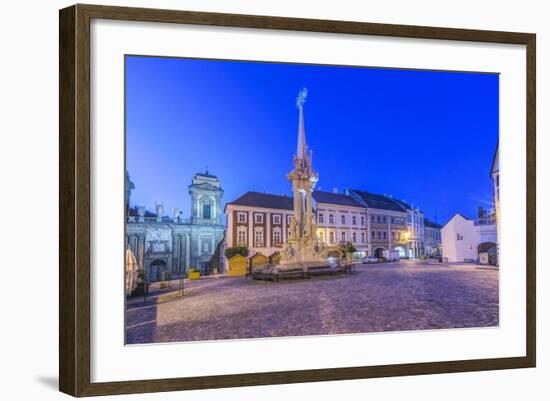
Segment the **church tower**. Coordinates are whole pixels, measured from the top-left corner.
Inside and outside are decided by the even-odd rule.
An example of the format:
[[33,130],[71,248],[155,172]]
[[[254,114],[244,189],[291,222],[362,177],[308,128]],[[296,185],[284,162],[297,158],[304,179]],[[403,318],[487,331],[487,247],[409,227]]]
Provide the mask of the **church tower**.
[[207,169],[204,173],[198,173],[193,176],[192,183],[188,188],[191,199],[191,224],[222,225],[222,212],[221,207],[223,192],[219,178],[210,174]]

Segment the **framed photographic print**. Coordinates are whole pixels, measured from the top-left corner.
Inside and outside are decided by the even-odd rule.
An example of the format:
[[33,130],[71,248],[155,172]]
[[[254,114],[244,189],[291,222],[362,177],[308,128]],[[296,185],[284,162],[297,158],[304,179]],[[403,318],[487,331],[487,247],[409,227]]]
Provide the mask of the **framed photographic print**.
[[536,361],[535,276],[535,34],[85,5],[76,5],[60,11],[60,391],[76,396],[132,393],[532,367]]

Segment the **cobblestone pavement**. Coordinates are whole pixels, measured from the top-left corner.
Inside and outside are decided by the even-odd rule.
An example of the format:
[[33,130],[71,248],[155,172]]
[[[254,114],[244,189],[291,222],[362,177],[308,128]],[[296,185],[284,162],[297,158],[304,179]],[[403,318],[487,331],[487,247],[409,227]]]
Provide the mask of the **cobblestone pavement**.
[[354,273],[331,277],[323,277],[306,280],[292,280],[276,283],[256,282],[242,278],[210,278],[186,283],[185,294],[182,298],[168,295],[152,299],[145,305],[142,300],[131,300],[127,306],[127,344],[199,340],[205,340],[373,332],[496,326],[499,318],[498,271],[477,269],[470,267],[431,266],[406,262],[395,264],[360,265]]

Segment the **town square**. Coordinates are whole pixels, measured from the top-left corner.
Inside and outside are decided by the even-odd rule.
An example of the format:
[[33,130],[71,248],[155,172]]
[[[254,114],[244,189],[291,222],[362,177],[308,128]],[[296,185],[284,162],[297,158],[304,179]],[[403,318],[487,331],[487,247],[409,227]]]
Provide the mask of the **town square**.
[[[357,170],[363,159],[380,158],[370,147],[366,152],[332,152],[334,146],[318,133],[305,130],[309,123],[323,132],[317,120],[332,118],[317,112],[314,118],[306,119],[308,107],[316,101],[332,106],[334,99],[312,99],[307,87],[301,87],[294,100],[294,134],[288,134],[281,151],[264,153],[256,169],[245,168],[256,156],[243,157],[216,146],[205,146],[205,138],[190,138],[201,150],[192,157],[214,163],[214,167],[187,171],[188,178],[179,173],[186,161],[176,150],[157,150],[160,160],[140,150],[139,164],[131,160],[125,173],[126,244],[125,248],[126,344],[370,333],[420,330],[481,328],[499,325],[499,224],[500,220],[498,134],[493,119],[480,121],[476,109],[468,124],[485,124],[493,129],[481,152],[479,137],[473,136],[464,151],[480,153],[476,164],[470,159],[450,162],[452,155],[439,150],[458,146],[461,138],[444,141],[437,134],[424,144],[432,152],[427,160],[403,153],[404,166],[398,157],[395,172],[402,177],[394,182],[383,177],[392,175],[383,168]],[[415,181],[419,185],[411,190],[412,200],[371,189],[370,180],[380,183],[375,186],[401,192]],[[178,174],[177,182],[166,181],[149,167],[168,163]],[[186,209],[173,204],[170,213],[157,194],[176,195],[181,203],[184,188]],[[345,185],[328,190],[320,187],[323,182],[333,183],[340,170]],[[464,79],[450,73],[446,78],[459,91]],[[463,112],[449,111],[448,118],[459,124]],[[258,135],[245,121],[244,129],[250,129],[248,141],[258,141]],[[154,207],[144,206],[144,200],[154,194]],[[487,85],[491,92],[498,81],[489,76]],[[276,169],[267,168],[271,156],[279,163]],[[424,169],[437,161],[442,171]],[[201,122],[191,126],[198,132],[205,132]],[[407,178],[407,165],[418,173]],[[363,141],[366,137],[349,134],[350,139]],[[321,71],[331,77],[341,70]],[[182,134],[174,131],[174,140],[180,141]],[[251,68],[246,64],[226,68]],[[157,163],[143,165],[143,158]],[[379,137],[380,147],[389,142]],[[442,77],[433,73],[435,83]],[[448,127],[444,120],[437,127]],[[241,140],[242,146],[255,147]],[[436,213],[444,214],[441,223]],[[289,77],[296,74],[292,66]],[[337,86],[346,84],[344,77]],[[345,174],[353,174],[351,182]],[[461,102],[452,107],[464,107]]]
[[171,291],[151,290],[151,298],[145,303],[139,298],[127,304],[127,344],[167,342],[314,335],[346,334],[373,332],[485,327],[498,325],[498,272],[493,269],[476,269],[474,265],[441,266],[411,262],[401,262],[390,264],[360,264],[353,273],[332,278],[319,278],[266,284],[242,278],[212,278],[195,281],[186,281],[182,297],[175,282]]

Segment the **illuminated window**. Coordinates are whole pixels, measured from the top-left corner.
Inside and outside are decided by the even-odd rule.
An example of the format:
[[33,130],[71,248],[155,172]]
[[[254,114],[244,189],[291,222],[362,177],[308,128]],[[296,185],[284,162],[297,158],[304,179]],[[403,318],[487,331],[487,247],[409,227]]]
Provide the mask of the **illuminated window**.
[[263,235],[263,231],[258,229],[256,229],[254,233],[255,242],[255,246],[258,247],[262,247],[264,244]]
[[237,245],[240,246],[246,246],[247,244],[247,233],[246,229],[242,228],[239,228],[237,232]]
[[273,231],[273,242],[276,244],[280,244],[281,242],[281,232],[280,228],[275,228]]

